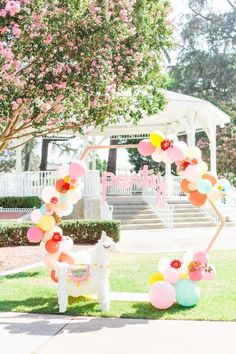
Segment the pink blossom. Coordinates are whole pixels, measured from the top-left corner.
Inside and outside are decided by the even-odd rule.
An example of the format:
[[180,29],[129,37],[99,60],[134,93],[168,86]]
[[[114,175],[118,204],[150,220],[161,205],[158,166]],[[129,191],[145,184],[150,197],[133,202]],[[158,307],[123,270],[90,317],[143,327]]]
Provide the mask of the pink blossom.
[[65,82],[59,82],[57,85],[58,88],[62,88],[65,89],[67,85],[67,83]]
[[51,104],[48,102],[43,103],[40,107],[40,110],[45,113],[46,112],[51,109]]
[[7,10],[3,9],[1,10],[0,11],[0,17],[6,17],[7,12],[5,11]]
[[9,61],[10,61],[14,58],[14,54],[12,52],[10,48],[6,48],[1,51],[2,56],[8,60]]
[[119,14],[120,19],[123,21],[127,21],[128,19],[127,15],[127,11],[124,9],[122,9]]
[[5,8],[6,11],[10,11],[9,12],[11,16],[15,16],[16,14],[20,12],[21,8],[21,6],[20,1],[7,1]]
[[12,108],[14,111],[18,109],[19,105],[16,101],[13,101],[11,102]]
[[13,35],[17,38],[20,38],[21,33],[21,29],[20,31],[19,27],[14,26],[12,29],[12,31]]
[[48,34],[44,41],[45,44],[47,45],[51,43],[53,38],[52,35]]
[[46,91],[47,89],[48,91],[53,89],[53,85],[51,84],[45,84]]

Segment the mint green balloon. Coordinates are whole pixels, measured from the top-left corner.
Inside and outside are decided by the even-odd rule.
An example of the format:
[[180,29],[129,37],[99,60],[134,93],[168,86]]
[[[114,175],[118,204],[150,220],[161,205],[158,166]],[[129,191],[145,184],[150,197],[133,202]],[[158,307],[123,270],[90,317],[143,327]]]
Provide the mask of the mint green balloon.
[[176,290],[176,302],[181,305],[186,307],[190,307],[198,304],[201,295],[200,290],[195,282],[192,281],[187,279],[182,279],[184,280],[179,280],[174,286]]
[[211,191],[212,187],[212,186],[211,182],[206,179],[201,179],[198,181],[197,188],[197,189],[200,193],[205,194],[209,193]]

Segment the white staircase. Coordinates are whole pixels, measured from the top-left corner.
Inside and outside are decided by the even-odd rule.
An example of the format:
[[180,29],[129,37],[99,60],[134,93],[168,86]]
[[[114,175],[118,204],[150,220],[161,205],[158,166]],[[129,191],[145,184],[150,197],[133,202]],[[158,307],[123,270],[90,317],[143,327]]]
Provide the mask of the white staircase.
[[[166,227],[150,206],[143,200],[141,196],[116,196],[112,197],[108,197],[107,201],[109,205],[113,205],[113,219],[121,221],[121,229],[124,230],[151,229],[162,229]],[[214,219],[209,216],[202,210],[193,206],[186,200],[175,200],[167,202],[173,206],[173,228],[208,227],[217,225]]]
[[121,229],[124,230],[149,229],[160,229],[165,227],[161,220],[157,216],[151,208],[141,197],[137,196],[116,196],[114,197],[108,197],[107,200],[108,204],[113,206],[113,219],[121,221]]

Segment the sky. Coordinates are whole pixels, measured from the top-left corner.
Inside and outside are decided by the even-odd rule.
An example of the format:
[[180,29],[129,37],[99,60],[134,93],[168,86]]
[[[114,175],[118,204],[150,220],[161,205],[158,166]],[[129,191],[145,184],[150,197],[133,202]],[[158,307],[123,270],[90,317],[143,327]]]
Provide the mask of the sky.
[[[178,25],[180,18],[182,14],[187,12],[187,0],[169,0],[173,10],[172,15],[172,19],[176,26],[176,31],[178,32]],[[125,148],[117,151],[118,170],[124,168],[128,168],[129,165],[128,160],[128,154]],[[230,6],[227,2],[227,0],[212,0],[212,6],[220,12],[224,12],[228,10]],[[52,154],[49,153],[49,162],[59,163],[65,163],[71,160],[72,156],[67,156],[59,157],[59,155],[54,153]],[[100,159],[108,160],[108,151],[104,150],[99,152]],[[176,61],[177,55],[177,51],[173,51],[171,54],[171,59],[172,63]],[[77,147],[80,143],[77,137],[71,143],[73,147]],[[105,144],[109,144],[109,139],[103,143]],[[175,35],[178,36],[178,33]],[[53,160],[52,158],[53,155]]]

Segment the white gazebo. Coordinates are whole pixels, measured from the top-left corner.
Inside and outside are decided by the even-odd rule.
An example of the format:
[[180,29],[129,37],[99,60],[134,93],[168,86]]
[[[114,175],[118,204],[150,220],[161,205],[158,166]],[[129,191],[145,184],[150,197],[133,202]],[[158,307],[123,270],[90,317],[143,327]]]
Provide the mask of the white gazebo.
[[[96,145],[101,143],[105,138],[130,138],[139,137],[141,138],[149,135],[152,130],[161,130],[164,134],[187,135],[187,142],[189,146],[195,145],[195,136],[196,132],[205,131],[210,141],[210,167],[211,171],[216,172],[216,127],[218,126],[222,127],[226,124],[230,122],[230,117],[225,113],[214,105],[207,101],[190,96],[170,91],[164,90],[164,94],[168,102],[163,111],[153,116],[148,116],[144,113],[143,117],[137,124],[129,123],[122,119],[117,123],[104,128],[102,131],[98,128],[90,130],[88,134],[92,137],[92,143]],[[86,145],[88,140],[86,139]]]

